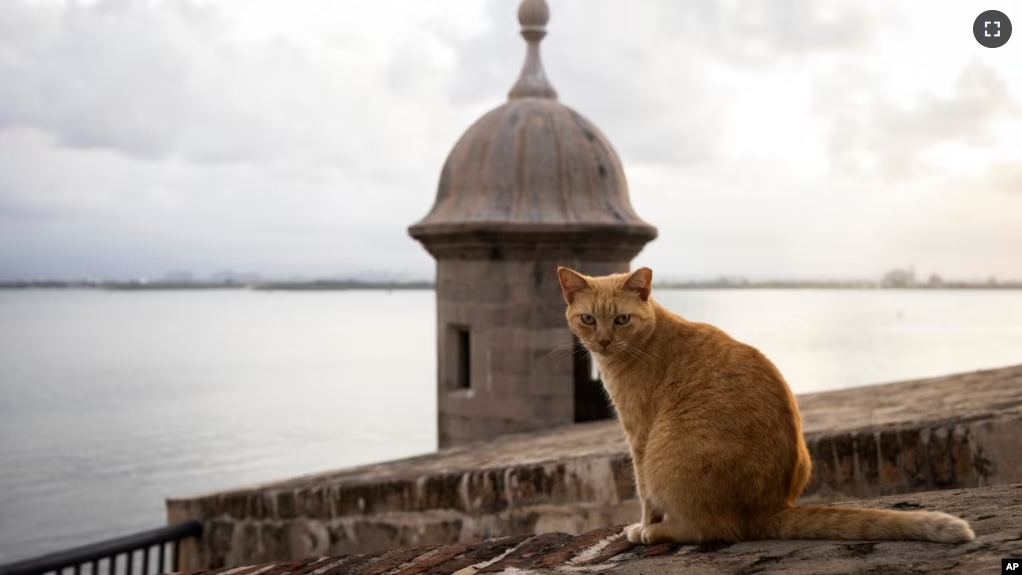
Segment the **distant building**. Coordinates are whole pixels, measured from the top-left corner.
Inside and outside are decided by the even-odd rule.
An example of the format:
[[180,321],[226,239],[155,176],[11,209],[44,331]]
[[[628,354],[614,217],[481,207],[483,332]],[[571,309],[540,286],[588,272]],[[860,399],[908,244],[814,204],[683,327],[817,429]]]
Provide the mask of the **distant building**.
[[910,268],[906,269],[897,269],[887,272],[881,280],[881,286],[887,288],[897,288],[912,287],[916,285],[915,274],[914,268]]
[[606,137],[589,120],[559,102],[540,61],[539,43],[545,36],[550,11],[544,0],[523,0],[517,13],[528,48],[525,64],[505,103],[485,114],[469,128],[454,147],[442,170],[434,207],[408,231],[437,260],[438,426],[441,447],[512,433],[608,417],[612,414],[602,387],[593,380],[588,354],[574,353],[555,267],[562,264],[594,275],[628,271],[631,261],[658,232],[640,218],[632,208],[621,162]]
[[231,270],[225,270],[210,275],[209,280],[214,283],[239,284],[252,284],[262,281],[262,277],[258,273],[244,272],[235,272]]

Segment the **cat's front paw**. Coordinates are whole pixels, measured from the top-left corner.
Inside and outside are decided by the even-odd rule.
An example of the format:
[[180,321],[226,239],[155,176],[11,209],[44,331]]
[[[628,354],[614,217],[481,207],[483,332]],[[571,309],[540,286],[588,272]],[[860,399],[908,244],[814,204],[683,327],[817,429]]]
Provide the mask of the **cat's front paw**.
[[624,532],[626,537],[629,542],[635,544],[642,544],[642,539],[643,525],[640,523],[636,523],[625,527]]
[[640,542],[644,545],[653,545],[661,542],[665,540],[664,536],[660,531],[660,525],[651,525],[642,529],[639,536]]

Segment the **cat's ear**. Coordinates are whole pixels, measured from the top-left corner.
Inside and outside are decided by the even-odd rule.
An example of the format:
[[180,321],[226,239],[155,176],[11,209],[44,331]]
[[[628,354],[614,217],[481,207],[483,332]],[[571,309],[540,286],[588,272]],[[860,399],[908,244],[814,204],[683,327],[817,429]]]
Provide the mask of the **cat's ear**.
[[565,301],[570,305],[578,293],[591,288],[587,279],[579,273],[565,267],[559,266],[557,270]]
[[626,281],[623,289],[636,292],[643,301],[647,301],[651,293],[652,271],[649,267],[642,267],[633,272]]

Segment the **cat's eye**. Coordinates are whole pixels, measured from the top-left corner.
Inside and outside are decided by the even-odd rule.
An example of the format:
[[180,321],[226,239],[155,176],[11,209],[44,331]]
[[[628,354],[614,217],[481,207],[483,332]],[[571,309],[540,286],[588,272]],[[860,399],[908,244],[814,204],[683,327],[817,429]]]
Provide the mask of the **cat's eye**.
[[614,322],[617,325],[622,326],[627,324],[630,320],[630,314],[620,314],[615,317]]
[[595,318],[591,315],[587,314],[582,314],[580,317],[581,322],[586,325],[594,325],[596,322]]

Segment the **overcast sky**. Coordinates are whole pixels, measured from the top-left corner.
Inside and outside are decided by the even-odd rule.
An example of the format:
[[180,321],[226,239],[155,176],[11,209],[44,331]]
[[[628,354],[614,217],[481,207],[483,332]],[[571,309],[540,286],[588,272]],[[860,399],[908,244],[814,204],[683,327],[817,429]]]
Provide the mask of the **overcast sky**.
[[[434,261],[405,231],[431,208],[443,160],[464,130],[482,113],[504,102],[524,57],[514,0],[108,0],[0,0],[0,278],[158,276],[178,268],[204,274],[230,269],[274,276],[331,276],[370,272],[431,278]],[[875,277],[894,266],[915,265],[918,272],[970,278],[1022,276],[1022,37],[998,49],[982,48],[972,37],[972,21],[990,2],[915,0],[730,0],[549,0],[552,14],[543,60],[562,101],[594,121],[615,145],[628,175],[633,205],[661,234],[634,262],[652,266],[660,277]],[[1022,10],[1000,6],[1022,26]]]

